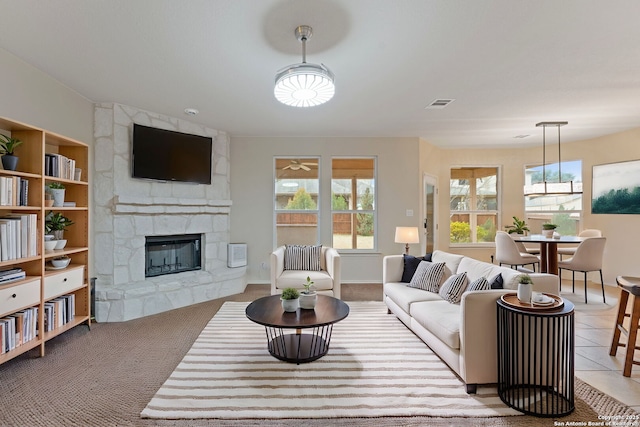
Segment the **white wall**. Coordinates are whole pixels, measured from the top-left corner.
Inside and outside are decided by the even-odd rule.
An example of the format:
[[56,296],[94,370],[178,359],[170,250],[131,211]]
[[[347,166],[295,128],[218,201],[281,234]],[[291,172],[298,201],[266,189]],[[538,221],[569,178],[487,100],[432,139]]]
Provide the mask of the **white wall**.
[[[247,277],[248,283],[269,283],[269,255],[274,248],[273,235],[273,177],[274,157],[285,156],[320,156],[322,194],[330,194],[331,156],[377,156],[378,162],[377,188],[378,194],[378,253],[369,255],[342,254],[342,282],[381,282],[382,256],[402,252],[402,245],[394,243],[395,226],[420,226],[420,183],[418,151],[420,141],[416,138],[237,138],[231,137],[231,197],[232,201],[231,242],[246,242],[248,246],[248,262]],[[321,241],[322,245],[331,245],[330,215],[323,215],[320,220],[322,232]],[[330,198],[324,197],[321,202],[323,212],[330,212]],[[413,210],[414,217],[406,217],[406,210]],[[412,253],[419,254],[419,248],[416,244],[412,249]],[[267,269],[261,268],[261,263],[266,263]]]
[[[604,282],[615,286],[615,276],[620,275],[640,276],[640,266],[636,245],[640,238],[640,215],[591,215],[591,185],[593,165],[640,159],[640,128],[595,139],[562,144],[562,161],[582,160],[583,196],[583,214],[582,229],[593,228],[601,230],[607,239],[603,266]],[[449,186],[450,170],[452,166],[500,165],[502,173],[501,188],[502,194],[500,230],[511,223],[511,216],[524,217],[524,202],[522,191],[524,180],[524,165],[529,164],[542,163],[542,146],[518,149],[441,149],[433,146],[426,141],[420,141],[421,172],[437,176],[439,181],[439,201],[438,216],[439,220],[438,241],[438,249],[455,252],[489,262],[494,249],[490,248],[481,249],[461,248],[450,249],[449,244]],[[599,281],[597,274],[592,272],[589,279]],[[582,280],[582,274],[577,274],[577,280]]]

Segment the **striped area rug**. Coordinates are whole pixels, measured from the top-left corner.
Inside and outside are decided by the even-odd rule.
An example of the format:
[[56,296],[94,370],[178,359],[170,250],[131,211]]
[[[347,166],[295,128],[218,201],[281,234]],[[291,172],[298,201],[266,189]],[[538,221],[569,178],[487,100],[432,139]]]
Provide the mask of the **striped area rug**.
[[494,387],[479,387],[478,395],[468,395],[463,384],[441,360],[394,316],[386,313],[386,306],[381,302],[349,302],[350,314],[346,319],[334,325],[329,354],[311,363],[297,365],[279,361],[267,353],[265,328],[248,320],[243,313],[248,303],[225,302],[200,335],[184,358],[141,413],[142,418],[179,419],[209,418],[226,419],[322,418],[403,416],[480,417],[521,415],[501,402]]

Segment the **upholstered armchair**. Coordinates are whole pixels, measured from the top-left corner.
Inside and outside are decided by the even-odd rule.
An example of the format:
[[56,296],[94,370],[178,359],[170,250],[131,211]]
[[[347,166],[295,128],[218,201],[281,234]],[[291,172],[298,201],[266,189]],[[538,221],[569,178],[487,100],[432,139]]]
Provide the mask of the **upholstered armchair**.
[[320,250],[320,262],[319,269],[312,268],[307,270],[289,269],[285,269],[285,258],[286,246],[281,246],[272,252],[270,259],[271,295],[281,293],[284,288],[290,287],[303,290],[308,275],[314,283],[314,286],[318,294],[322,294],[332,296],[339,299],[341,295],[341,274],[340,256],[336,249],[322,246]]

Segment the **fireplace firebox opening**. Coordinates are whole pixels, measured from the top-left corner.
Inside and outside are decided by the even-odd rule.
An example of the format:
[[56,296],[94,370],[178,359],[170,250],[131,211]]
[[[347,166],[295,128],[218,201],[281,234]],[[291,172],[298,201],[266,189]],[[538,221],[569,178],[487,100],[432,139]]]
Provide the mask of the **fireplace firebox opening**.
[[154,277],[167,274],[171,274],[201,269],[201,234],[190,234],[186,235],[152,236],[146,236],[145,241],[145,277]]

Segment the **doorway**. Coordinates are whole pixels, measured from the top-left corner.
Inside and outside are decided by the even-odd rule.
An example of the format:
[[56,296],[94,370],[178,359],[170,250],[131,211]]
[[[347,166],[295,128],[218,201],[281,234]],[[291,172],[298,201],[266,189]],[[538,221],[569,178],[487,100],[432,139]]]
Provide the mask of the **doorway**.
[[437,178],[426,174],[423,177],[424,199],[423,232],[424,233],[425,249],[424,253],[429,253],[433,252],[436,246],[436,241],[437,223],[436,219],[437,205]]

